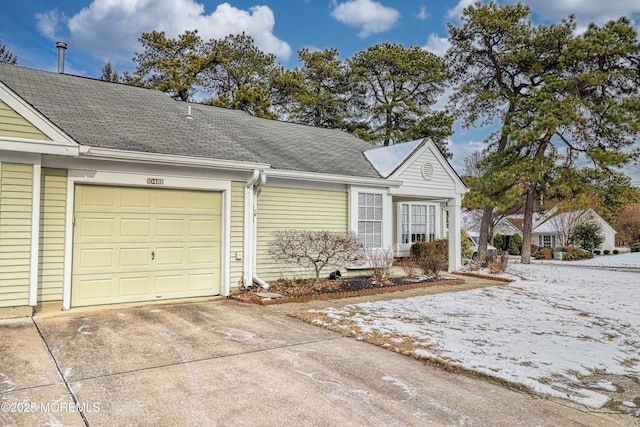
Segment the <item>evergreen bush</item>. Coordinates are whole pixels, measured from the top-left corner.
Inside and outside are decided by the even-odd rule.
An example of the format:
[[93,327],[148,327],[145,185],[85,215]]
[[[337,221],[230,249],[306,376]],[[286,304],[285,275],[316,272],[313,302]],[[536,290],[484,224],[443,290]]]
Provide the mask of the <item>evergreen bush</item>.
[[523,243],[522,238],[519,234],[514,234],[509,241],[507,252],[511,255],[519,255],[521,254],[522,244]]

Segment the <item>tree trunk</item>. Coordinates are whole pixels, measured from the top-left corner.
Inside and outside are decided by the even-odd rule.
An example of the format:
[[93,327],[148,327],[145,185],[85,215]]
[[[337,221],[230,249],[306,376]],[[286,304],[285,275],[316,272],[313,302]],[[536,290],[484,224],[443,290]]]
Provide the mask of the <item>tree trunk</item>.
[[[487,245],[489,240],[489,236],[492,232],[493,212],[494,208],[490,206],[484,207],[479,236],[478,251],[477,260],[481,263],[486,262],[487,250]],[[511,116],[515,109],[515,103],[510,101],[509,107],[502,129],[501,137],[497,148],[496,149],[496,153],[502,153],[506,148],[509,141],[508,133],[504,132],[511,120]]]
[[527,192],[523,224],[523,239],[521,257],[521,264],[531,264],[531,238],[532,226],[537,184],[535,183],[531,183]]
[[483,209],[483,214],[479,234],[479,239],[477,257],[477,261],[482,264],[486,263],[487,253],[487,246],[490,227],[491,221],[492,223],[493,208],[489,206]]

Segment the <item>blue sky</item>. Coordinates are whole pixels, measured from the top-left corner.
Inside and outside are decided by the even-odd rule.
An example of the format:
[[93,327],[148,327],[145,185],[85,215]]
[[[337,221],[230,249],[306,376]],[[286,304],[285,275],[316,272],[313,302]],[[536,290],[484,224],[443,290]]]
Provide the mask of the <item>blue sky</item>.
[[[195,28],[204,39],[222,38],[229,34],[244,32],[251,35],[262,50],[276,54],[280,63],[287,67],[297,66],[297,52],[303,48],[316,49],[337,48],[343,60],[349,58],[355,53],[381,42],[392,42],[410,46],[420,46],[437,54],[443,54],[447,47],[447,22],[457,23],[463,8],[476,2],[472,0],[232,0],[225,2],[206,0],[17,0],[4,3],[0,19],[0,39],[18,58],[19,65],[38,69],[55,70],[57,65],[56,41],[67,41],[65,73],[98,77],[105,62],[110,60],[118,71],[133,70],[132,56],[140,48],[137,39],[142,32],[162,30],[172,37]],[[625,15],[640,29],[640,0],[522,0],[531,7],[537,22],[557,22],[570,14],[576,14],[579,27],[584,28],[591,22],[602,23]],[[482,148],[482,141],[490,129],[465,130],[456,125],[456,133],[451,140],[450,148],[454,154],[453,165],[460,173],[463,160],[470,153]],[[636,167],[627,171],[640,186],[640,173]],[[500,4],[511,4],[513,0],[499,0]]]

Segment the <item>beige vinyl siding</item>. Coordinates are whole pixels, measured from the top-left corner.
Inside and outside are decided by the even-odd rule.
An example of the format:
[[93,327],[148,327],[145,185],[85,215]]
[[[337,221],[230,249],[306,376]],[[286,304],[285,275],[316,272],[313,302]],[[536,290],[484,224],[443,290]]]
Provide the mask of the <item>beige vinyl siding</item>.
[[[347,192],[337,192],[327,191],[273,188],[265,187],[258,198],[257,251],[257,275],[264,280],[273,280],[285,277],[313,277],[314,273],[311,269],[306,270],[296,266],[289,266],[275,263],[267,253],[269,243],[273,238],[275,231],[285,229],[322,230],[328,230],[342,232],[348,231],[348,201]],[[329,269],[323,273],[329,274]]]
[[0,100],[0,136],[44,140],[50,140],[47,136],[16,112],[4,102]]
[[61,301],[63,297],[64,256],[65,250],[65,224],[66,210],[67,178],[66,170],[42,168],[41,173],[40,230],[39,255],[38,298],[38,302]]
[[24,306],[29,305],[31,230],[33,178],[33,165],[2,163],[0,167],[0,307]]
[[235,287],[240,286],[240,281],[243,275],[244,225],[244,188],[245,183],[241,182],[232,182],[231,199],[231,215],[230,246],[230,286]]

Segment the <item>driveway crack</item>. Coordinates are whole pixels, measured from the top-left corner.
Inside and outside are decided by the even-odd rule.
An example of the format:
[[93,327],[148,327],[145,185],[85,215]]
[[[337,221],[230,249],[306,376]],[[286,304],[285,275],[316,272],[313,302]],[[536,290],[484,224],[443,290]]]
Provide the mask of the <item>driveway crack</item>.
[[75,394],[71,388],[60,367],[49,345],[45,339],[38,325],[33,317],[30,317],[35,327],[51,358],[60,377],[63,382],[66,389],[71,397],[76,409],[81,417],[85,426],[90,427],[90,424]]

